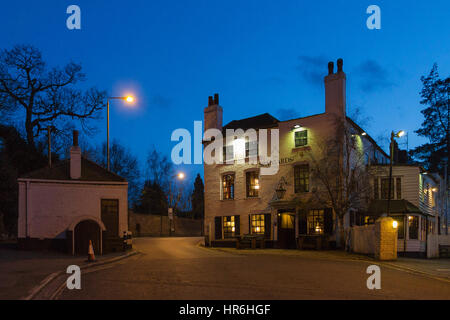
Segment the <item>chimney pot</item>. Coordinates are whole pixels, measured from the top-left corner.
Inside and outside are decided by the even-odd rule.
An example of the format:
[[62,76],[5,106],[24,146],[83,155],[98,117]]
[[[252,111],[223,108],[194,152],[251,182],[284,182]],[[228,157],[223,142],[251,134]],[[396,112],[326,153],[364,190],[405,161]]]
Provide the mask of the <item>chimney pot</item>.
[[73,146],[77,147],[78,145],[78,140],[79,132],[77,130],[73,130]]
[[329,75],[334,73],[334,64],[331,60],[328,64],[328,73]]
[[210,106],[214,104],[213,102],[213,98],[214,97],[210,96],[208,98],[208,106]]
[[219,95],[220,94],[216,93],[214,95],[214,104],[219,105]]
[[337,70],[338,68],[337,72],[339,73],[343,72],[343,59],[341,58],[340,57],[337,61]]

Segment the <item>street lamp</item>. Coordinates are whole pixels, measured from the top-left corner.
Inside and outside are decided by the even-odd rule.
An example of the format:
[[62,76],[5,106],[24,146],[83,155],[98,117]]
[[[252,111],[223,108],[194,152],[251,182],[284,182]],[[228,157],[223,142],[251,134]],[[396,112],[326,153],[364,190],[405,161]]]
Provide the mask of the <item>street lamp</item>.
[[386,216],[389,216],[390,214],[391,191],[392,189],[392,174],[393,160],[394,146],[395,138],[399,138],[403,136],[406,132],[403,130],[398,131],[400,132],[394,133],[394,131],[391,132],[390,145],[390,162],[389,171],[388,192],[388,196],[387,211]]
[[[185,176],[186,176],[185,173],[180,171],[176,174],[171,176],[171,178],[169,182],[169,190],[168,209],[169,227],[169,231],[171,236],[172,231],[172,227],[173,213],[174,215],[173,209],[171,206],[173,198],[172,195],[172,185],[171,180],[174,178],[178,180],[184,180]],[[161,221],[160,219],[161,227],[160,232],[162,236],[162,214],[161,216]],[[177,204],[176,202],[174,208]]]
[[134,97],[132,96],[124,96],[120,97],[108,97],[107,100],[107,170],[110,171],[110,157],[109,138],[109,101],[112,100],[123,100],[127,102],[127,103],[131,103],[134,102]]

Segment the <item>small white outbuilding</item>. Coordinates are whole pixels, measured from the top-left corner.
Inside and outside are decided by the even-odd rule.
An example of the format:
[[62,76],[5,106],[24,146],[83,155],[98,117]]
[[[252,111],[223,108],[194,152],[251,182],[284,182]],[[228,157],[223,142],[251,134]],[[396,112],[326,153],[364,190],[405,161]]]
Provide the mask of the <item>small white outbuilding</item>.
[[123,235],[128,229],[128,207],[127,196],[128,184],[125,179],[82,157],[81,149],[78,145],[78,132],[74,131],[73,145],[70,150],[70,158],[54,165],[34,171],[19,178],[18,229],[19,247],[23,249],[49,249],[63,251],[72,254],[87,254],[90,239],[96,253],[102,253],[121,250],[123,243]]

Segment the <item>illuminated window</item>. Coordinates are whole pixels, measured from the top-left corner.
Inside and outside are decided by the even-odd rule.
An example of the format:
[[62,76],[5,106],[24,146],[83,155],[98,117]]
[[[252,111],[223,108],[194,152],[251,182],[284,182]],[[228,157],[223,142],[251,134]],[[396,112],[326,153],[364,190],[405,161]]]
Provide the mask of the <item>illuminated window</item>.
[[310,210],[308,214],[307,220],[308,226],[308,234],[323,234],[324,232],[324,212],[323,208],[318,210]]
[[259,177],[258,172],[255,171],[251,171],[246,173],[246,193],[247,197],[258,197],[259,195],[260,184],[259,183]]
[[232,174],[226,174],[228,175],[223,175],[222,180],[223,199],[227,200],[228,199],[234,199],[234,175]]
[[255,214],[251,215],[251,233],[254,234],[264,234],[265,232],[265,219],[264,214]]
[[307,165],[299,165],[294,167],[294,185],[295,193],[306,192],[310,191],[309,190],[309,166]]
[[223,219],[223,232],[224,238],[231,238],[235,236],[236,227],[235,224],[235,216],[224,216]]
[[302,130],[300,131],[296,131],[295,134],[295,147],[297,147],[306,146],[308,142],[307,135],[308,130]]
[[418,241],[419,225],[419,218],[416,216],[409,216],[408,219],[409,235],[409,239],[417,239]]
[[290,214],[281,214],[281,225],[280,227],[284,229],[294,229],[294,216]]

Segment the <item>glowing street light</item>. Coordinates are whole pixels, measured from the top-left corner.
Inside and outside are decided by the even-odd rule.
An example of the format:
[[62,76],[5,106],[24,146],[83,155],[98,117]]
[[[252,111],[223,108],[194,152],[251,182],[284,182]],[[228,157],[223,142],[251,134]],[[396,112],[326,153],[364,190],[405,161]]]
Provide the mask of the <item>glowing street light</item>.
[[110,168],[110,157],[109,138],[109,108],[110,100],[123,100],[127,102],[127,103],[131,103],[135,100],[133,96],[124,96],[120,97],[108,97],[107,100],[107,169],[109,172]]
[[388,217],[390,213],[391,192],[392,188],[392,174],[393,158],[394,148],[395,138],[399,138],[406,134],[404,130],[401,130],[396,133],[395,134],[393,130],[391,133],[390,150],[390,161],[389,172],[388,193],[387,214]]
[[183,180],[185,178],[185,174],[183,172],[179,172],[177,175],[177,177],[179,180]]

